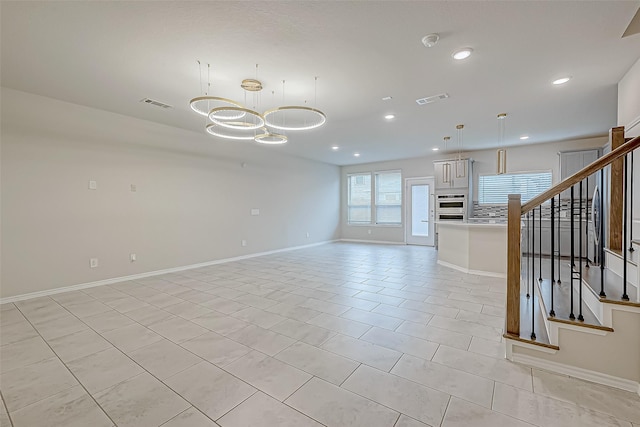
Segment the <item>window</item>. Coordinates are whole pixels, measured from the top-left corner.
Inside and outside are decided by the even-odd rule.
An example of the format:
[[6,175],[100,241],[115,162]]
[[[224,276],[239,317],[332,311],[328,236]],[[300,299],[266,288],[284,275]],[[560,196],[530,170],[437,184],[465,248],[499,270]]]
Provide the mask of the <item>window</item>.
[[350,175],[348,177],[348,224],[371,224],[371,173],[364,174]]
[[375,174],[375,192],[376,196],[375,201],[375,215],[377,224],[394,225],[401,225],[401,218],[402,196],[401,173],[396,171],[393,172],[379,172]]
[[534,172],[513,174],[491,175],[482,175],[479,177],[478,198],[478,204],[508,204],[508,194],[520,194],[522,203],[525,203],[544,191],[550,188],[552,184],[552,173],[550,172]]
[[400,171],[388,171],[386,172],[363,173],[348,175],[347,218],[349,225],[368,225],[373,223],[381,225],[402,225],[402,180]]

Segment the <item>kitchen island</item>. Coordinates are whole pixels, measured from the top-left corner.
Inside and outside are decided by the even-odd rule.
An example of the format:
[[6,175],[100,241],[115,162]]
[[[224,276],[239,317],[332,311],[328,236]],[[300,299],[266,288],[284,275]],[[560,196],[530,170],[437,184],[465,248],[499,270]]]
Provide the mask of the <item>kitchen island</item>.
[[440,221],[436,222],[438,237],[438,264],[468,273],[496,277],[506,277],[507,251],[507,223],[503,220],[472,219],[464,222],[456,221]]

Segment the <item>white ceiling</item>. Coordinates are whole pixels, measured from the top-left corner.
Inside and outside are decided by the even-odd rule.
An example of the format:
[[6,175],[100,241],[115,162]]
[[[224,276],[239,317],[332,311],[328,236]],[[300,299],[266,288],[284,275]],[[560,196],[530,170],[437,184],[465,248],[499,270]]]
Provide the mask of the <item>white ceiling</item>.
[[[529,144],[601,135],[616,124],[617,82],[640,56],[640,34],[620,38],[640,5],[639,1],[565,2],[454,2],[400,1],[371,2],[1,2],[1,82],[3,86],[204,133],[204,119],[189,110],[188,100],[201,94],[197,60],[212,65],[212,95],[244,101],[240,80],[255,76],[255,64],[259,64],[258,76],[265,86],[259,109],[265,109],[281,99],[282,79],[286,80],[285,103],[296,104],[314,100],[314,76],[319,76],[317,106],[327,114],[327,125],[314,131],[290,132],[287,145],[269,148],[299,156],[340,165],[428,155],[449,134],[455,142],[455,124],[465,123],[464,144],[467,149],[492,148],[498,144],[497,113],[507,112],[506,144],[521,144],[520,135],[530,135]],[[451,56],[454,49],[470,45],[475,53],[465,61],[454,61]],[[446,92],[451,98],[420,107],[415,99]],[[427,50],[420,39],[431,32],[440,33],[440,43]],[[172,105],[174,109],[164,110],[138,102],[145,96]],[[568,84],[554,87],[550,81],[566,75],[574,76]],[[397,115],[392,122],[382,118],[387,112]],[[392,101],[381,101],[383,96],[393,96]],[[330,149],[333,144],[341,147],[336,153]]]

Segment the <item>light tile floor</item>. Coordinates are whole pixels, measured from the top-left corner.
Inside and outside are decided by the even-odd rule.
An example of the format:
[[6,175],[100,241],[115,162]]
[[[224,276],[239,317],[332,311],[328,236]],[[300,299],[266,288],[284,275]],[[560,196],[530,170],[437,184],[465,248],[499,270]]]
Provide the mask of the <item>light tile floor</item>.
[[640,396],[507,362],[502,339],[504,280],[465,274],[437,265],[433,248],[338,243],[29,300],[0,306],[0,426],[163,426],[167,427],[244,426],[380,426],[411,427],[426,426],[613,426],[640,427]]

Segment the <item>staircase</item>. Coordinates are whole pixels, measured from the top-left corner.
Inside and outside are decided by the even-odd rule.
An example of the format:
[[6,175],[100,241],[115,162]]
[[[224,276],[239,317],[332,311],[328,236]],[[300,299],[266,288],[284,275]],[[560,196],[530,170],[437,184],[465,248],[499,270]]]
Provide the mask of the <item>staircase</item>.
[[[507,309],[505,335],[507,358],[513,361],[630,391],[640,394],[640,228],[640,221],[633,219],[634,196],[638,204],[640,189],[633,187],[633,154],[640,146],[640,137],[624,139],[624,128],[618,127],[611,130],[612,151],[532,200],[522,204],[519,195],[509,195],[508,220]],[[562,256],[559,246],[560,224],[570,222],[571,238],[570,256]],[[593,185],[594,179],[598,190],[592,196],[583,191],[583,185]],[[550,221],[552,233],[541,234],[543,221]],[[570,194],[570,200],[560,200],[561,194]]]

